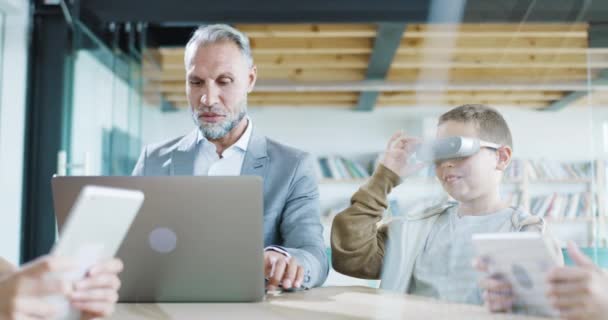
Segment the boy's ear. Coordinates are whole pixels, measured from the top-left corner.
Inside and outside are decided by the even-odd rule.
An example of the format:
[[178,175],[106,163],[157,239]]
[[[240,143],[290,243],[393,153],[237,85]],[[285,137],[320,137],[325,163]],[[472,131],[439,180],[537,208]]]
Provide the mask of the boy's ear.
[[507,146],[502,146],[497,150],[498,158],[497,166],[497,170],[504,171],[509,165],[512,159],[512,151],[511,147]]

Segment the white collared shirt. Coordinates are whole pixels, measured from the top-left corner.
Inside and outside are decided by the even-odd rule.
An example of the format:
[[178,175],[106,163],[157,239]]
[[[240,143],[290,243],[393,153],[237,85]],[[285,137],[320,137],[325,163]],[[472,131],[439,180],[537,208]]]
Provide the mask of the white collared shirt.
[[[251,136],[253,127],[251,119],[247,117],[248,122],[246,130],[236,143],[223,151],[222,158],[218,157],[216,146],[205,138],[200,130],[198,131],[197,142],[197,152],[194,161],[194,176],[237,176],[241,174],[242,167]],[[275,251],[280,253],[289,258],[291,256],[286,249],[280,246],[271,245],[265,248],[264,251]]]
[[238,141],[223,151],[221,159],[217,153],[216,146],[205,138],[200,130],[198,131],[197,144],[197,151],[194,162],[194,176],[236,176],[240,175],[246,153],[252,133],[252,120],[247,116],[247,128]]

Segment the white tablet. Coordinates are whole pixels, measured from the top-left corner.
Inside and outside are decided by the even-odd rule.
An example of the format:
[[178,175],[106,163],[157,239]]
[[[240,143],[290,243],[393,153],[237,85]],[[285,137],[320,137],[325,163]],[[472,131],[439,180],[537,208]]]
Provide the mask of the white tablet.
[[546,279],[548,271],[552,268],[558,266],[560,261],[550,240],[538,232],[516,232],[512,233],[499,233],[477,234],[473,235],[472,240],[478,256],[484,256],[488,258],[490,274],[500,273],[511,283],[515,296],[515,305],[525,313],[537,315],[556,316],[556,312],[551,306],[545,295],[547,287]]
[[[83,278],[86,272],[95,264],[105,259],[109,259],[115,255],[127,233],[144,200],[144,194],[140,191],[93,186],[85,186],[74,203],[57,242],[52,250],[52,255],[72,258],[78,263],[78,269],[68,274],[63,274],[62,277],[72,280],[77,280]],[[79,314],[74,310],[70,310],[67,300],[61,297],[53,297],[50,299],[62,309],[63,319],[79,319]]]

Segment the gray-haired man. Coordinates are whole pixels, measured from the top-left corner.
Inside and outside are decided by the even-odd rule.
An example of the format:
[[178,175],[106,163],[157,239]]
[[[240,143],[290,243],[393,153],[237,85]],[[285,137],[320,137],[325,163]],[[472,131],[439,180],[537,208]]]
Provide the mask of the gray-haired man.
[[228,25],[209,25],[198,29],[187,44],[185,52],[186,91],[194,120],[197,128],[189,134],[158,145],[145,148],[134,170],[133,175],[258,175],[264,179],[264,242],[266,247],[264,258],[268,289],[276,289],[280,284],[283,288],[319,286],[326,280],[329,267],[325,252],[319,215],[318,188],[314,176],[313,159],[306,153],[280,144],[256,133],[251,120],[247,115],[247,96],[252,90],[256,81],[257,71],[252,58],[248,38]]

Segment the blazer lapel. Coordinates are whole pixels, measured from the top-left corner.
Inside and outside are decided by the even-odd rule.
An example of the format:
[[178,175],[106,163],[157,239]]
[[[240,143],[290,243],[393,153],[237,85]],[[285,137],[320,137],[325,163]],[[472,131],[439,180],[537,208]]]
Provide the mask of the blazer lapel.
[[170,172],[170,175],[183,176],[190,176],[194,174],[194,164],[196,152],[197,151],[196,144],[197,139],[198,135],[198,127],[194,131],[184,137],[179,143],[176,149],[172,152]]
[[249,175],[249,176],[253,175],[258,176],[265,178],[267,169],[268,159],[266,143],[266,137],[259,135],[257,135],[254,127],[250,140],[244,160],[243,165],[241,171],[241,175],[245,176]]

